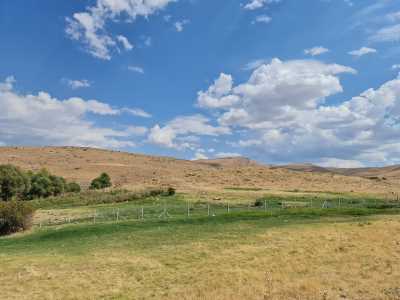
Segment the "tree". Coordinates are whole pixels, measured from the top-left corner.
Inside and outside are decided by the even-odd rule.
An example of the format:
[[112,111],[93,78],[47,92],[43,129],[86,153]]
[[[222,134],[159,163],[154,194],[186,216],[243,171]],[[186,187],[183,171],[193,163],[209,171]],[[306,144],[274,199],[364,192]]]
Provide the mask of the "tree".
[[112,185],[110,176],[106,173],[102,173],[100,176],[92,180],[90,187],[90,189],[105,189],[103,188],[111,187]]
[[0,165],[0,199],[4,201],[9,201],[15,196],[19,197],[25,193],[29,188],[29,179],[23,171],[16,167],[11,165]]
[[51,193],[53,196],[57,196],[64,193],[66,189],[66,183],[65,178],[52,175],[50,175],[49,178],[51,182]]
[[29,191],[28,196],[30,199],[37,198],[43,198],[51,196],[53,193],[53,183],[47,170],[44,169],[39,172],[31,175],[31,187]]
[[66,185],[66,192],[73,193],[79,193],[81,190],[81,188],[79,184],[75,182],[71,182]]

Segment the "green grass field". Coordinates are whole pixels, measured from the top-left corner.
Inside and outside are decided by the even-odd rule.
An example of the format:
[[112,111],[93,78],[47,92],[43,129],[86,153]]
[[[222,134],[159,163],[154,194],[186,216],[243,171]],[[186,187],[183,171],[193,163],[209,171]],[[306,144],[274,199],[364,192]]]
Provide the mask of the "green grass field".
[[[308,206],[312,199],[278,198],[267,197],[270,206],[255,208],[243,202],[242,206],[234,205],[228,213],[225,201],[211,203],[213,214],[208,216],[206,203],[190,200],[189,205],[193,210],[187,215],[188,198],[183,194],[170,197],[154,197],[133,201],[79,206],[60,203],[59,207],[54,203],[51,209],[46,201],[38,212],[44,225],[35,227],[29,232],[0,238],[0,280],[8,284],[3,285],[0,299],[338,299],[340,295],[339,285],[350,299],[389,299],[396,299],[396,281],[399,277],[400,271],[395,262],[399,255],[395,251],[396,245],[382,243],[400,232],[400,209],[381,200],[342,199],[340,208],[334,203],[326,208],[321,208],[325,200],[313,198],[313,207]],[[370,249],[381,252],[381,256],[360,268],[370,257]],[[147,207],[147,217],[143,220],[136,218],[139,207]],[[387,280],[381,283],[375,278],[389,267],[393,268],[391,273],[383,276]],[[358,279],[366,289],[361,292],[349,283]],[[45,221],[53,217],[58,219],[60,224],[47,226]],[[170,218],[158,217],[166,206],[170,214]],[[60,222],[66,216],[75,217],[77,221],[69,223]],[[95,223],[90,216],[94,209],[99,214]],[[113,212],[120,210],[118,223]],[[352,269],[342,268],[347,264],[354,264]],[[368,270],[368,276],[364,274],[365,266]],[[284,202],[288,204],[282,208]]]

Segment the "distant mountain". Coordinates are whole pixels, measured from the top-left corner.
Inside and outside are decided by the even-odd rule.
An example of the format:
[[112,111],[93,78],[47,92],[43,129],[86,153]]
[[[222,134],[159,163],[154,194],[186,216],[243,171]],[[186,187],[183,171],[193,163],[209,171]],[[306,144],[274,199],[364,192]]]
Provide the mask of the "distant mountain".
[[195,162],[205,164],[216,167],[240,167],[255,166],[260,165],[259,163],[248,158],[244,157],[228,157],[224,158],[196,160]]
[[361,177],[374,180],[389,180],[387,179],[396,180],[400,180],[400,165],[395,165],[383,167],[357,168],[342,168],[322,167],[311,164],[293,164],[278,166],[273,167],[276,168],[282,168],[287,170],[303,172],[331,173],[336,174],[348,176],[354,176]]
[[292,164],[279,166],[275,166],[272,168],[283,168],[289,170],[303,172],[316,172],[327,173],[331,172],[330,170],[323,167],[322,167],[307,163],[303,163],[305,164]]

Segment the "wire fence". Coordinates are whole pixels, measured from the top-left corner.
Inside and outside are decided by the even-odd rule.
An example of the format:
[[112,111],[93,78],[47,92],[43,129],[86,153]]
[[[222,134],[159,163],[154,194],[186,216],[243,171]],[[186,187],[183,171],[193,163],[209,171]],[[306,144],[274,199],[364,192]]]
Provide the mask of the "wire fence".
[[130,205],[118,207],[101,207],[89,209],[83,213],[79,213],[69,216],[55,216],[45,219],[35,221],[34,225],[40,227],[68,224],[116,222],[125,221],[167,220],[188,218],[211,217],[233,213],[258,212],[262,212],[274,214],[284,210],[303,209],[354,209],[358,208],[373,209],[393,209],[400,208],[400,201],[376,200],[365,200],[343,199],[340,198],[331,200],[312,199],[306,200],[287,200],[289,201],[261,199],[254,202],[246,204],[233,204],[228,202],[224,203],[190,202],[175,203],[171,204],[165,201],[156,204],[142,205]]

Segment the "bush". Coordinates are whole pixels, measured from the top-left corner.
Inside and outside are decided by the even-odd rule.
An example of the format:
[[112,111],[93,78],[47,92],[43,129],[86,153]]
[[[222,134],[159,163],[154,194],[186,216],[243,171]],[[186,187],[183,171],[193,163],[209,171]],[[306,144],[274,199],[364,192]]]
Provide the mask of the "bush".
[[176,194],[176,189],[172,187],[169,187],[166,192],[167,197],[168,196],[172,196]]
[[25,202],[19,201],[10,201],[8,202],[0,202],[0,235],[4,235],[14,233],[23,230],[29,229],[31,225],[33,216],[34,210],[31,205]]
[[254,207],[261,207],[265,205],[265,200],[263,199],[257,199],[254,204]]
[[29,183],[29,178],[18,168],[14,166],[10,165],[0,165],[0,199],[4,201],[10,201],[14,196],[21,197],[29,188],[30,184]]
[[71,182],[66,185],[66,192],[71,193],[77,193],[81,192],[81,188],[79,184],[75,182]]
[[106,173],[102,173],[100,176],[92,180],[90,187],[90,189],[92,189],[94,190],[107,188],[112,186],[111,180],[110,176]]

